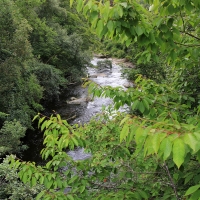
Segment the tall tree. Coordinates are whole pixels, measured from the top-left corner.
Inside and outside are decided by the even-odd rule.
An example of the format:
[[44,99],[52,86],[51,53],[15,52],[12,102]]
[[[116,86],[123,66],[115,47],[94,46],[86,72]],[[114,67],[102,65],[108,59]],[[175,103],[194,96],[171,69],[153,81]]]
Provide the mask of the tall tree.
[[30,68],[28,64],[28,61],[33,58],[31,45],[29,41],[29,35],[32,29],[25,18],[21,14],[17,6],[11,1],[1,1],[1,14],[0,18],[1,30],[1,44],[0,49],[1,53],[0,74],[1,74],[0,85],[0,99],[1,111],[9,114],[7,119],[19,119],[26,127],[30,126],[30,118],[33,113],[31,110],[33,109],[40,110],[41,106],[39,102],[42,96],[42,89],[34,75],[30,74]]

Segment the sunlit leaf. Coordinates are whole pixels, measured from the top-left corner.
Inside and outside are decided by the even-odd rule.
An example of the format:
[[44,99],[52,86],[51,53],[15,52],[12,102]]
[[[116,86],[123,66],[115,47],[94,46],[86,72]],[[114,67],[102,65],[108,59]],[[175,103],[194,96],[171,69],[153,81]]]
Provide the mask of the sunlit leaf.
[[108,21],[107,26],[109,31],[113,31],[113,27],[114,27],[113,21],[109,20],[111,21]]
[[197,140],[197,139],[194,134],[188,133],[187,132],[184,136],[184,139],[185,143],[189,145],[192,150],[193,148],[194,153],[195,152],[198,150],[199,150],[200,147],[198,146],[199,144]]
[[121,133],[120,134],[120,141],[121,143],[123,139],[124,141],[127,136],[129,132],[129,128],[128,124],[125,124],[122,129]]
[[178,138],[177,137],[174,141],[173,146],[173,160],[175,164],[176,164],[178,168],[183,164],[185,155],[185,145],[182,139]]
[[200,188],[200,184],[193,186],[188,189],[185,194],[185,196],[187,196],[193,193],[199,189]]
[[70,7],[72,7],[74,0],[70,0]]
[[101,20],[98,20],[97,27],[97,34],[100,36],[103,30],[104,24],[103,20],[99,19]]
[[36,200],[40,200],[43,195],[44,195],[45,191],[41,191],[36,197]]
[[163,154],[163,159],[166,160],[170,155],[172,151],[172,144],[169,138],[167,136],[166,139],[165,137],[161,143],[160,148],[160,150]]

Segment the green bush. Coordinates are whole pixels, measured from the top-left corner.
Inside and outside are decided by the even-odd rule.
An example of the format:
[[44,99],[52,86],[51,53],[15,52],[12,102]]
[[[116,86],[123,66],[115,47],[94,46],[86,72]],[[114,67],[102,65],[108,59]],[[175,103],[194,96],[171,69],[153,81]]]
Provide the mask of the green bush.
[[6,157],[0,165],[0,199],[3,200],[9,199],[12,200],[31,200],[35,199],[36,195],[41,191],[43,187],[39,184],[33,187],[30,187],[30,184],[25,184],[20,181],[19,180],[18,173],[17,169],[10,167],[9,162],[9,161]]
[[20,140],[20,139],[24,137],[26,132],[26,128],[25,127],[21,125],[19,121],[14,120],[12,121],[5,121],[1,129],[0,130],[0,157],[1,157],[6,154],[15,153],[20,153],[21,151],[26,149],[27,147],[25,144],[24,146]]
[[44,89],[43,96],[44,100],[47,101],[52,101],[53,99],[57,99],[60,93],[60,88],[67,84],[67,80],[64,77],[64,75],[61,70],[57,69],[53,66],[37,62],[33,62],[32,65],[32,73],[36,75],[37,79],[38,79],[40,84],[43,88]]
[[135,81],[136,80],[138,76],[136,75],[140,74],[141,74],[141,73],[140,69],[128,69],[126,68],[122,70],[123,77],[124,75],[128,80]]

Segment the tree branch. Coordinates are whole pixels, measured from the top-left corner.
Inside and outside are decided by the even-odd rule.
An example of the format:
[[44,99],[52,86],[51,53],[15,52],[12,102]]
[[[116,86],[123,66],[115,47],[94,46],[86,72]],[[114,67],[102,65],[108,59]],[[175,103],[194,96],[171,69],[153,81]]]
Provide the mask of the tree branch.
[[165,162],[164,162],[163,166],[165,170],[166,171],[168,176],[171,183],[171,185],[174,191],[175,195],[177,199],[177,200],[181,200],[180,199],[178,196],[177,190],[175,184],[171,175],[169,171],[168,167]]
[[200,38],[190,33],[186,32],[183,32],[186,34],[198,40],[200,40]]
[[200,44],[193,45],[191,44],[185,44],[179,43],[174,41],[174,43],[180,45],[188,47],[200,47]]

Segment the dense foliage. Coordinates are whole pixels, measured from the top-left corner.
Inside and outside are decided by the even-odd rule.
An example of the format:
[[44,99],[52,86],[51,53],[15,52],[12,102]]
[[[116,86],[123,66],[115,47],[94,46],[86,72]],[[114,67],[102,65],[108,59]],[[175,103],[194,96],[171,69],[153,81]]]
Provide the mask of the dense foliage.
[[[0,112],[4,114],[0,118],[0,135],[1,139],[0,146],[0,155],[17,151],[21,144],[20,140],[25,134],[24,129],[31,128],[31,119],[37,112],[43,109],[42,103],[50,101],[54,101],[59,99],[59,95],[62,88],[67,86],[68,83],[80,81],[80,77],[84,72],[85,67],[89,62],[90,58],[88,50],[89,48],[88,44],[92,39],[89,28],[81,16],[76,11],[69,8],[69,3],[62,0],[50,1],[52,0],[31,0],[27,2],[26,0],[5,0],[0,2],[0,59]],[[5,137],[9,139],[5,144]],[[19,140],[15,144],[14,139]]]
[[[44,133],[44,141],[45,147],[41,153],[43,158],[48,161],[44,167],[38,166],[34,163],[25,162],[10,157],[10,167],[19,171],[18,175],[23,182],[34,186],[40,183],[45,188],[37,195],[36,199],[166,199],[199,199],[200,193],[200,173],[199,169],[200,155],[199,85],[198,84],[200,76],[199,71],[199,22],[200,2],[196,0],[183,0],[179,1],[171,0],[121,1],[122,0],[97,2],[92,0],[87,1],[77,0],[76,9],[83,13],[101,38],[104,36],[124,43],[128,46],[137,43],[138,48],[143,48],[143,51],[139,52],[137,62],[144,64],[151,62],[161,63],[166,69],[166,78],[156,82],[140,75],[134,78],[135,87],[125,90],[121,88],[102,87],[85,79],[85,86],[89,84],[89,90],[94,96],[109,97],[113,99],[113,108],[105,111],[87,124],[83,125],[70,125],[58,115],[48,117],[38,114],[35,118],[39,118],[39,126]],[[81,161],[74,161],[66,152],[66,147],[73,150],[75,146],[79,146],[92,153],[92,158]],[[129,114],[120,113],[116,111],[123,105],[127,105],[130,110]],[[73,5],[73,0],[69,2]]]
[[29,184],[25,184],[19,180],[18,171],[15,169],[10,167],[9,160],[8,158],[5,158],[3,162],[0,166],[0,185],[1,183],[0,192],[0,198],[5,200],[6,199],[20,200],[25,199],[30,199],[30,200],[34,199],[37,195],[43,188],[43,186],[39,184],[38,185],[34,187],[30,187],[30,185]]
[[[85,67],[90,61],[89,45],[93,39],[87,24],[81,15],[77,13],[75,9],[70,9],[68,1],[62,0],[2,0],[0,3],[1,12],[0,13],[0,159],[11,153],[19,154],[28,147],[22,143],[22,139],[25,135],[27,129],[32,129],[31,120],[36,113],[43,110],[43,106],[47,103],[59,100],[59,96],[62,89],[72,82],[74,83],[79,81],[84,72]],[[17,170],[8,167],[8,160],[5,160],[0,166],[0,199],[33,199],[43,187],[39,186],[33,189],[29,185],[19,182],[17,174]]]

